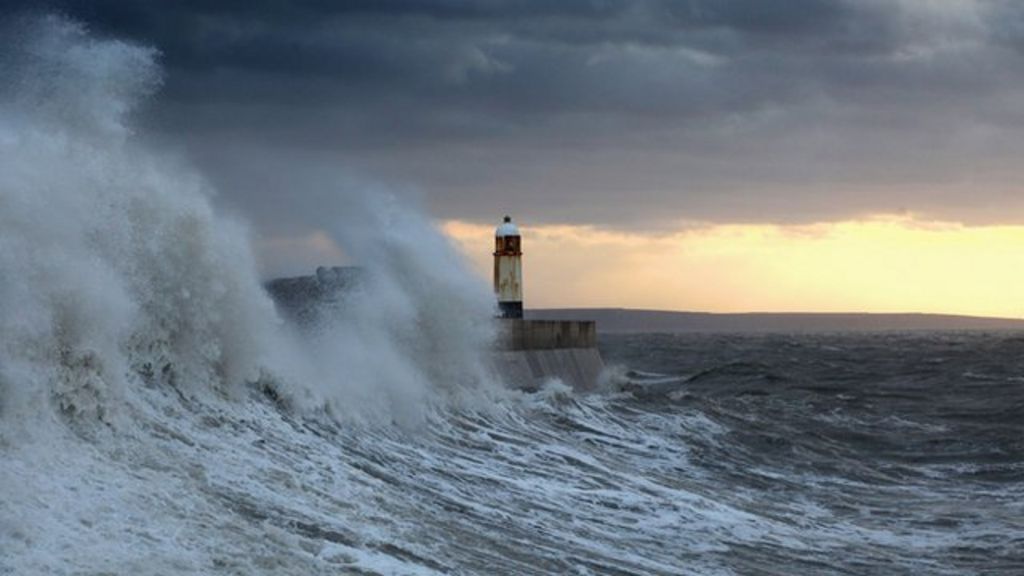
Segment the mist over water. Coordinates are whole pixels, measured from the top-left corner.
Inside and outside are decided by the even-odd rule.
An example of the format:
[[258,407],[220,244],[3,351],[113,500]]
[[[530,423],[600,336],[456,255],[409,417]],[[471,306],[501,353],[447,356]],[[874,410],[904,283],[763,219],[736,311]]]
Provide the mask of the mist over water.
[[209,185],[185,163],[156,151],[130,128],[132,111],[151,104],[161,74],[155,51],[91,35],[77,23],[53,17],[21,20],[0,33],[0,175],[0,574],[701,574],[1018,574],[1024,571],[1024,395],[1021,339],[1010,334],[706,337],[641,336],[604,340],[605,351],[634,382],[625,390],[582,396],[555,382],[534,396],[508,391],[486,361],[493,338],[493,298],[420,211],[380,193],[336,193],[325,183],[322,227],[363,270],[362,281],[312,327],[284,323],[260,284],[245,225],[213,211]]
[[147,152],[131,135],[126,116],[160,84],[153,51],[118,42],[91,39],[79,25],[56,18],[18,20],[5,30],[2,53],[9,80],[0,111],[0,268],[0,328],[5,419],[36,416],[48,408],[114,423],[133,380],[164,381],[189,395],[234,394],[241,383],[259,377],[259,361],[273,348],[274,308],[260,288],[242,226],[216,217],[210,207],[202,179],[179,165]]
[[296,403],[306,406],[358,404],[363,414],[369,402],[380,410],[397,409],[408,420],[434,383],[455,389],[478,384],[488,377],[478,354],[489,342],[490,299],[486,289],[467,274],[437,231],[418,213],[382,195],[348,194],[341,198],[324,195],[333,233],[354,260],[366,267],[368,281],[347,317],[322,331],[314,342],[299,342],[283,327],[260,284],[244,226],[213,212],[206,183],[185,164],[153,152],[131,131],[130,116],[160,84],[155,51],[114,40],[95,40],[79,24],[51,17],[20,20],[7,28],[2,53],[10,78],[0,113],[0,263],[4,271],[0,286],[5,412],[9,417],[48,407],[113,422],[127,389],[141,383],[170,385],[186,396],[238,396],[242,385],[262,380]]
[[318,329],[312,339],[320,366],[328,371],[323,378],[358,406],[361,415],[391,416],[398,424],[413,424],[424,418],[424,409],[440,402],[482,407],[502,393],[498,379],[484,359],[495,338],[493,295],[483,282],[473,276],[448,240],[422,214],[387,194],[351,193],[324,199],[324,208],[335,217],[326,223],[326,230],[363,272],[358,286],[346,295],[345,302]]
[[[503,390],[481,355],[493,339],[491,298],[483,283],[470,276],[445,240],[421,213],[381,193],[325,194],[329,232],[364,271],[365,281],[313,334],[285,325],[261,285],[244,224],[215,213],[209,200],[213,190],[187,163],[154,150],[131,127],[132,112],[149,103],[162,77],[155,50],[112,39],[97,39],[78,23],[57,17],[25,17],[3,24],[0,48],[5,81],[0,91],[0,389],[0,447],[8,464],[0,474],[0,538],[4,543],[0,571],[95,569],[104,557],[119,571],[127,557],[146,558],[147,548],[123,552],[99,543],[140,528],[128,516],[146,513],[151,495],[133,491],[125,472],[148,464],[190,474],[203,465],[191,457],[160,452],[153,437],[169,435],[193,447],[196,421],[224,423],[248,421],[270,401],[280,418],[315,418],[373,426],[422,427],[431,413],[449,404],[481,408]],[[139,491],[172,490],[183,481],[172,474],[157,485],[138,484]],[[174,543],[165,567],[190,566],[186,549],[179,563]],[[163,529],[165,519],[155,516],[143,522]],[[187,500],[199,489],[192,487],[179,495]]]

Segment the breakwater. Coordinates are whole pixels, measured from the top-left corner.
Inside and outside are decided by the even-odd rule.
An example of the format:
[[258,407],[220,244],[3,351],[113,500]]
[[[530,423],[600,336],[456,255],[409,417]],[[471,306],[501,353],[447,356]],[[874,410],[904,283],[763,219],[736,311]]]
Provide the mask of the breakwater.
[[501,319],[500,324],[497,350],[493,354],[496,368],[510,384],[523,389],[536,390],[550,380],[557,379],[577,390],[589,390],[596,387],[605,365],[597,348],[597,336],[596,323],[592,321],[570,320],[537,320]]
[[[597,322],[586,320],[528,320],[497,317],[498,335],[491,357],[494,368],[509,385],[526,390],[537,390],[550,380],[557,379],[576,390],[593,390],[605,366],[597,347]],[[336,311],[346,307],[349,294],[364,283],[363,272],[359,268],[341,267],[337,268],[320,268],[315,275],[273,280],[265,286],[280,311],[285,317],[301,326],[315,325]]]

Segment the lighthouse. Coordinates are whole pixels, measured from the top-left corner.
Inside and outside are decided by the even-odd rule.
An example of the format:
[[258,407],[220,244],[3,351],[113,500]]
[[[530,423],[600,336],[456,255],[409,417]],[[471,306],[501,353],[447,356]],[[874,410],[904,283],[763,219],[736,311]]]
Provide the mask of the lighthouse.
[[523,318],[523,300],[521,252],[521,238],[518,228],[512,221],[511,216],[505,216],[502,224],[497,227],[495,234],[494,269],[494,290],[497,296],[501,317],[506,318]]

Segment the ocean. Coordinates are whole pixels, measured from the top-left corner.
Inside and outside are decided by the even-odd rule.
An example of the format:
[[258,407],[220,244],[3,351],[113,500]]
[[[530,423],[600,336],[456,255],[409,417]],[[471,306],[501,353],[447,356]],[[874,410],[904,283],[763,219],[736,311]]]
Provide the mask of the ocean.
[[[706,496],[734,512],[704,534],[718,546],[713,552],[679,555],[683,573],[794,574],[1024,574],[1024,335],[1013,333],[928,332],[813,335],[657,335],[608,338],[608,358],[656,373],[684,376],[684,380],[639,387],[614,402],[665,421],[699,420],[703,426],[675,425],[684,456],[673,485]],[[692,566],[710,560],[707,570]]]
[[494,297],[427,216],[386,192],[340,192],[324,182],[322,233],[363,268],[352,288],[302,309],[302,322],[287,322],[264,289],[248,225],[214,208],[212,186],[186,162],[152,144],[133,122],[133,111],[150,103],[162,75],[154,50],[91,34],[84,26],[59,17],[41,17],[0,29],[3,81],[0,87],[0,574],[6,575],[665,574],[1024,574],[1024,336],[1012,333],[891,333],[844,335],[605,335],[600,344],[611,367],[605,387],[585,394],[552,380],[534,394],[511,389],[489,360],[495,342]]
[[1024,336],[1008,333],[882,333],[847,335],[644,335],[603,337],[601,349],[627,382],[622,389],[579,395],[554,384],[534,395],[509,395],[490,408],[444,409],[417,426],[341,424],[328,417],[300,417],[254,389],[246,400],[211,404],[189,401],[170,390],[146,389],[146,412],[127,436],[99,427],[70,427],[58,436],[73,450],[4,444],[8,497],[3,505],[6,543],[0,572],[14,574],[200,573],[251,574],[1024,574]]

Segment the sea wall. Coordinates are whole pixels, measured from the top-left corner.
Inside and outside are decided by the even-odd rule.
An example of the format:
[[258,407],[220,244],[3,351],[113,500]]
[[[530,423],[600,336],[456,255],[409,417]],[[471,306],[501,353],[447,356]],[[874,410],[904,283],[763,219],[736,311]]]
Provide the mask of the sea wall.
[[537,320],[503,319],[500,326],[499,337],[499,347],[504,350],[544,350],[570,348],[597,348],[596,323],[592,321],[562,320]]
[[596,348],[574,348],[568,349],[498,351],[493,353],[495,366],[506,382],[511,385],[524,390],[536,390],[552,379],[557,379],[574,389],[586,391],[596,388],[600,375],[605,367],[599,352]]
[[[494,367],[506,383],[524,390],[536,390],[552,379],[557,379],[577,390],[594,390],[605,365],[597,348],[596,322],[587,320],[532,320],[495,318],[498,323],[498,340],[492,355]],[[273,280],[266,284],[266,290],[275,302],[280,313],[301,328],[315,329],[319,323],[345,307],[351,292],[364,281],[364,275],[359,268],[319,268],[316,275]]]
[[590,321],[579,321],[551,320],[539,321],[502,318],[499,331],[498,350],[494,352],[495,367],[511,385],[528,390],[536,390],[552,379],[557,379],[577,390],[590,390],[595,388],[605,365],[597,348],[596,322]]

